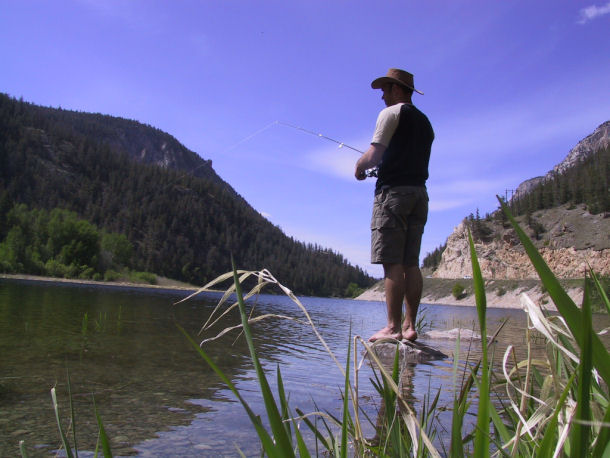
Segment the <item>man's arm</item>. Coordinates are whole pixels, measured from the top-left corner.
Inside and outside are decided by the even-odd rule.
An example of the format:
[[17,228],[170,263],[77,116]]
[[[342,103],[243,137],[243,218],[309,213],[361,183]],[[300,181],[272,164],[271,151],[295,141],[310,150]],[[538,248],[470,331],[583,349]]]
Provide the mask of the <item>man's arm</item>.
[[368,150],[366,151],[356,163],[355,174],[356,179],[360,180],[364,180],[366,178],[365,171],[374,167],[378,165],[381,161],[383,154],[386,150],[386,146],[378,143],[372,143]]

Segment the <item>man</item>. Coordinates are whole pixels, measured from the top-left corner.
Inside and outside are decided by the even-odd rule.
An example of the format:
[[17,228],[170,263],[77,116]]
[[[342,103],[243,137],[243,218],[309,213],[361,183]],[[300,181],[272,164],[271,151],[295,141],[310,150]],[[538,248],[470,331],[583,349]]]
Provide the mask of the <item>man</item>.
[[[387,312],[387,325],[369,338],[371,342],[384,338],[415,341],[417,337],[415,326],[423,285],[422,275],[419,266],[419,256],[421,241],[428,210],[428,198],[425,184],[428,177],[428,165],[434,133],[428,118],[410,102],[414,91],[424,95],[415,88],[413,74],[397,69],[390,69],[386,76],[375,79],[371,84],[373,89],[383,89],[382,97],[387,107],[379,113],[371,145],[356,164],[355,175],[358,180],[366,179],[366,170],[378,166],[378,177],[375,189],[375,198],[371,226],[371,263],[383,265]],[[405,317],[401,324],[403,298],[405,303]]]

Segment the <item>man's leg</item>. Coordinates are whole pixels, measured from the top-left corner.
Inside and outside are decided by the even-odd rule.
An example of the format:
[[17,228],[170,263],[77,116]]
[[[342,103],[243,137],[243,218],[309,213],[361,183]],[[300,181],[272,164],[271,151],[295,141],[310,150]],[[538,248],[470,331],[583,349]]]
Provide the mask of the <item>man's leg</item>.
[[404,296],[405,300],[405,318],[402,327],[402,337],[407,340],[414,341],[416,340],[418,336],[415,327],[417,314],[421,298],[423,286],[423,280],[421,272],[418,266],[404,267],[405,275],[405,292]]
[[384,270],[384,279],[387,313],[387,326],[379,331],[369,338],[370,343],[382,338],[391,338],[401,340],[403,336],[402,335],[401,321],[402,315],[402,304],[406,294],[405,271],[403,264],[383,264]]

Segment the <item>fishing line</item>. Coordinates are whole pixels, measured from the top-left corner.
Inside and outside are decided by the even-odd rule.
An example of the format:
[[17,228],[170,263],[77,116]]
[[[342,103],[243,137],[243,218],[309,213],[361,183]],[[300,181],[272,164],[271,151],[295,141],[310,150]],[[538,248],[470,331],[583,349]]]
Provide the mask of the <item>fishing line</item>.
[[[219,154],[223,154],[232,150],[262,133],[274,126],[280,125],[304,132],[319,138],[333,142],[338,144],[338,148],[348,148],[361,154],[364,154],[364,152],[343,142],[327,136],[321,133],[317,133],[308,129],[285,122],[284,121],[276,120],[240,140],[227,148],[223,149]],[[201,164],[187,171],[178,177],[176,181],[188,175],[190,175],[198,169],[205,166],[209,165],[209,161],[206,161]],[[367,177],[376,176],[376,169],[370,169],[367,173]]]
[[[276,121],[276,123],[288,127],[298,130],[302,131],[309,134],[332,142],[337,143],[339,148],[345,147],[357,152],[361,154],[365,154],[365,152],[332,138],[320,133],[317,133],[313,131],[281,121]],[[365,171],[365,176],[370,177],[378,177],[378,167],[374,167]]]
[[297,126],[281,121],[275,121],[275,123],[296,129],[315,136],[319,138],[322,138],[338,144],[340,148],[345,147],[353,150],[361,154],[364,154],[364,152],[358,149],[339,141],[322,134]]

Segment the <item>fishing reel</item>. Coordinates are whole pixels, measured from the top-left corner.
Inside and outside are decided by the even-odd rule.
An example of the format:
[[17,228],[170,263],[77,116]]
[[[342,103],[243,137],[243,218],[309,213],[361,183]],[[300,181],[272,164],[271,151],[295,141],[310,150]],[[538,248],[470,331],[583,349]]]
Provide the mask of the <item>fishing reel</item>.
[[365,172],[365,176],[368,177],[378,177],[378,167],[373,167],[375,168],[367,169]]

